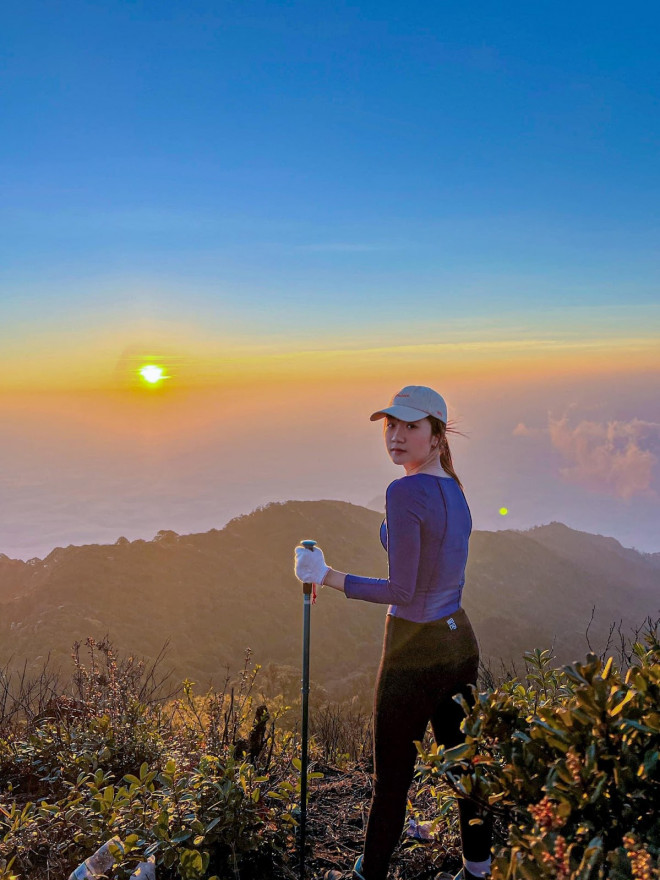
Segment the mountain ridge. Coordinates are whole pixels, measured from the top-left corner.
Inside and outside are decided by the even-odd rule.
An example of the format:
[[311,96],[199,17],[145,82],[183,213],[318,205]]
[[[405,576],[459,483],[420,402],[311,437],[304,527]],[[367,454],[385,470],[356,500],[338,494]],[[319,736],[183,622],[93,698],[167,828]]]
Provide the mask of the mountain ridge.
[[[111,547],[120,545],[153,543],[165,540],[174,541],[181,538],[191,538],[196,536],[217,533],[268,508],[285,506],[289,504],[330,504],[339,503],[378,513],[384,517],[384,494],[373,499],[365,505],[356,505],[351,502],[336,501],[335,499],[321,499],[309,502],[285,501],[269,502],[256,508],[248,513],[240,514],[232,518],[220,529],[213,528],[204,532],[188,533],[184,534],[168,529],[159,530],[152,539],[139,538],[131,540],[121,536],[111,543],[95,543],[76,545],[56,546],[43,557],[33,557],[28,560],[16,559],[0,551],[0,578],[3,574],[2,565],[9,564],[22,568],[51,560],[64,550],[80,549],[103,546]],[[566,534],[585,536],[617,548],[625,554],[630,553],[642,557],[656,567],[660,567],[660,552],[651,552],[641,551],[633,547],[626,547],[615,537],[575,529],[558,521],[552,521],[522,529],[474,530],[481,533],[498,534],[504,532],[533,536],[537,534],[546,534],[561,529]]]
[[[108,633],[120,652],[154,658],[168,638],[174,674],[205,684],[228,665],[237,669],[248,646],[257,662],[294,670],[299,665],[301,616],[300,587],[293,575],[293,547],[303,538],[315,536],[332,565],[341,570],[386,577],[386,556],[377,537],[382,513],[341,501],[288,501],[269,504],[229,521],[223,528],[185,535],[162,529],[153,539],[54,548],[46,557],[25,562],[0,555],[0,664],[23,659],[35,670],[48,654],[63,667],[68,664],[72,643]],[[558,522],[525,531],[473,532],[463,600],[486,659],[508,663],[518,660],[525,649],[553,647],[559,662],[567,662],[585,653],[587,628],[594,648],[603,649],[611,622],[632,629],[658,613],[660,565],[651,555],[623,547],[614,539],[576,531]],[[331,692],[369,688],[379,659],[386,606],[348,600],[336,591],[324,590],[313,612],[312,673]]]

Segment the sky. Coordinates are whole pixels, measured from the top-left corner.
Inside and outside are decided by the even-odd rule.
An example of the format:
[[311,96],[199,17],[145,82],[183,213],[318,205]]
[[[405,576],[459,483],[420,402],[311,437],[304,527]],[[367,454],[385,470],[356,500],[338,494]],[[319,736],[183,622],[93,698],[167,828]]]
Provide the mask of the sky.
[[[403,474],[387,459],[380,431],[367,417],[406,384],[429,384],[445,395],[456,431],[451,445],[477,528],[525,528],[555,520],[652,552],[660,551],[660,285],[660,126],[656,4],[530,3],[254,2],[24,1],[0,13],[0,552],[20,559],[43,556],[56,546],[152,536],[159,530],[204,531],[274,500],[332,498],[377,506],[388,482]],[[151,387],[138,376],[142,365],[162,364],[167,379]]]

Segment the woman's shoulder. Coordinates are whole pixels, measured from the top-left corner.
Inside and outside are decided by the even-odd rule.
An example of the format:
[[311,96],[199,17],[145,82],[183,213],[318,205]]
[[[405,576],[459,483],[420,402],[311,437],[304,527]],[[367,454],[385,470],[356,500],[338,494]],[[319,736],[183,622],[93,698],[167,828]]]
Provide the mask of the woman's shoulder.
[[405,483],[409,478],[405,476],[393,480],[387,487],[385,495],[397,495],[402,494],[409,490],[410,484]]
[[386,489],[386,500],[403,501],[410,499],[426,502],[434,503],[434,499],[444,496],[445,491],[450,492],[450,497],[464,495],[458,484],[451,476],[443,477],[434,474],[418,473],[419,474],[406,475],[393,481]]
[[430,488],[430,481],[422,478],[428,475],[420,474],[407,475],[397,479],[390,483],[386,491],[386,500],[399,501],[404,501],[409,499],[424,500],[428,497]]

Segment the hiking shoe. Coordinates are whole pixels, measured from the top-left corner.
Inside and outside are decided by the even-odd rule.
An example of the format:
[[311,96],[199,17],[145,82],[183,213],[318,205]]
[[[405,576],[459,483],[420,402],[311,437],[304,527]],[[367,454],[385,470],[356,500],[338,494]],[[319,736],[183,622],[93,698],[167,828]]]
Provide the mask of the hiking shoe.
[[356,861],[350,877],[346,874],[340,871],[333,869],[326,872],[323,877],[323,880],[365,880],[365,879],[362,873],[362,864],[363,856],[360,856]]

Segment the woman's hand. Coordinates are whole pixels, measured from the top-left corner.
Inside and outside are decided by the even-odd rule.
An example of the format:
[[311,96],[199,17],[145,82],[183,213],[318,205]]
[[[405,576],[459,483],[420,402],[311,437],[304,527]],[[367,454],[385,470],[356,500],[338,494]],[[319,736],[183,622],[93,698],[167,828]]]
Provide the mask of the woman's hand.
[[323,580],[330,569],[325,561],[323,552],[317,546],[310,550],[302,546],[295,547],[295,575],[302,583],[313,583],[318,585],[322,584]]

